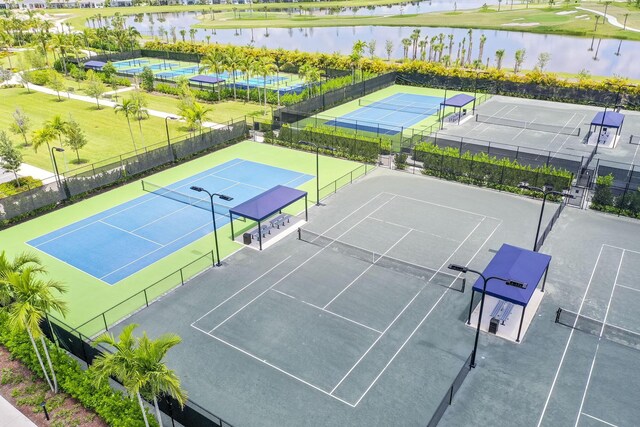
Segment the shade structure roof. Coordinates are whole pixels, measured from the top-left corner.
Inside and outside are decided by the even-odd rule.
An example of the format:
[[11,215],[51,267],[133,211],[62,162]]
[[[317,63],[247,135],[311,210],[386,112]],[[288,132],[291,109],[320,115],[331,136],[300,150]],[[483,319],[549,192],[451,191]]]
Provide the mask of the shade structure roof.
[[106,63],[102,61],[98,61],[92,60],[91,61],[87,61],[84,65],[86,69],[87,68],[98,70],[101,70],[106,64]]
[[466,105],[475,100],[475,97],[465,94],[457,94],[445,100],[442,105],[446,106],[455,107],[462,107]]
[[[501,280],[489,280],[486,289],[487,294],[518,305],[526,306],[530,300],[539,282],[548,267],[551,260],[551,256],[507,244],[503,244],[482,273],[486,277],[499,277],[528,284],[525,289],[510,286]],[[478,278],[473,287],[475,291],[482,292],[483,286],[483,278]]]
[[306,196],[307,192],[299,190],[294,188],[278,185],[230,209],[230,215],[235,216],[244,217],[256,221],[262,221],[285,207]]
[[198,75],[188,79],[192,82],[203,83],[213,84],[226,81],[223,79],[212,76],[204,75]]
[[593,125],[614,128],[620,128],[624,121],[625,116],[623,114],[613,111],[608,111],[606,112],[598,112],[594,117],[591,123]]

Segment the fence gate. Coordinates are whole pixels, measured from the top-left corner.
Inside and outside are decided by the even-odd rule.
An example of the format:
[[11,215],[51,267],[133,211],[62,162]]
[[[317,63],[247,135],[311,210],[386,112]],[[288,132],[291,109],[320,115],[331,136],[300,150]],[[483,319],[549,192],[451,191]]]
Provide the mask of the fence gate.
[[570,190],[570,194],[574,197],[567,200],[568,205],[576,207],[583,208],[585,200],[589,190],[589,187],[585,186],[572,186]]

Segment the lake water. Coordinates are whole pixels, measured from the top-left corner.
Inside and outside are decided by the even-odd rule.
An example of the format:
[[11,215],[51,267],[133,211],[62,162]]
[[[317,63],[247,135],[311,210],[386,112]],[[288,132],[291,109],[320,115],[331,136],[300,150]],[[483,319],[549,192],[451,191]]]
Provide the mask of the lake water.
[[[481,61],[495,66],[495,51],[504,48],[503,67],[513,67],[515,52],[520,49],[526,50],[523,69],[534,69],[541,53],[550,53],[550,59],[545,69],[549,71],[577,73],[584,70],[594,75],[617,75],[633,78],[640,78],[640,42],[608,39],[603,40],[555,35],[547,35],[501,30],[473,30],[472,60],[479,59],[480,35],[487,37]],[[233,44],[314,52],[347,54],[358,39],[367,42],[375,40],[376,46],[375,55],[386,59],[385,42],[390,39],[394,45],[391,58],[403,58],[402,39],[408,37],[416,27],[395,27],[361,26],[357,27],[340,27],[249,29],[225,30],[197,29],[193,39],[212,43]],[[188,31],[190,26],[199,23],[196,12],[178,12],[159,14],[146,14],[127,17],[127,24],[135,27],[145,36],[159,36],[161,29],[167,32],[174,26],[177,40],[181,40],[180,29],[187,29],[186,40],[190,38]],[[435,1],[392,6],[388,9],[390,14],[407,13],[478,7],[481,1],[465,0],[458,2],[439,0]],[[468,30],[462,29],[420,27],[422,39],[441,34],[445,34],[444,44],[448,47],[450,33],[455,37],[451,56],[456,56],[459,43],[465,38],[468,47]],[[371,11],[360,9],[357,13],[381,13],[388,7],[380,6]],[[502,8],[508,8],[510,3],[505,1]],[[172,39],[171,35],[165,35],[165,39]]]

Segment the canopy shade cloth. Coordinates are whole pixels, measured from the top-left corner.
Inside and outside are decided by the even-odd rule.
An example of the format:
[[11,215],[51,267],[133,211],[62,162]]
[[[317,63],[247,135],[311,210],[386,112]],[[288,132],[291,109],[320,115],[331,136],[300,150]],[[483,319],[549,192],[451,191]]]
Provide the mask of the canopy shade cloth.
[[188,79],[192,82],[201,83],[213,84],[226,81],[223,79],[212,76],[204,75],[198,75]]
[[474,101],[475,97],[465,94],[458,94],[445,100],[442,105],[446,106],[455,107],[463,107],[468,104]]
[[614,128],[620,128],[623,124],[625,116],[623,114],[613,111],[609,111],[605,112],[598,112],[594,117],[590,125],[596,126],[600,126]]
[[87,61],[84,65],[85,69],[101,70],[106,64],[105,62],[92,60],[91,61]]
[[[234,238],[233,221],[233,217],[242,217],[258,222],[258,230],[261,230],[261,222],[295,202],[303,198],[305,199],[305,214],[306,212],[306,202],[307,192],[282,185],[278,185],[240,204],[229,210],[231,224],[232,238]],[[262,249],[262,233],[258,232],[259,238],[260,249]]]
[[[502,280],[489,280],[486,284],[486,294],[494,297],[523,307],[518,334],[516,341],[519,341],[526,307],[537,287],[540,280],[544,277],[541,290],[544,291],[544,284],[551,259],[551,256],[507,244],[503,244],[482,273],[485,278],[496,277],[526,284],[526,288],[520,288],[508,285]],[[472,289],[471,302],[469,313],[470,320],[475,292],[483,292],[484,280],[479,276]]]

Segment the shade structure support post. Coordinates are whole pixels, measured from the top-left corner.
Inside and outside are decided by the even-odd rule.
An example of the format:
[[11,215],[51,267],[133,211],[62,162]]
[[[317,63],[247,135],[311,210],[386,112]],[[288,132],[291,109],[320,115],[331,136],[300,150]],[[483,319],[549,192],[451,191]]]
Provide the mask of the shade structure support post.
[[308,221],[308,197],[306,193],[305,196],[305,221]]
[[544,273],[543,281],[541,291],[544,292],[545,285],[546,283],[547,275],[549,267],[549,265],[547,265],[547,266]]
[[261,221],[258,221],[258,233],[259,245],[259,249],[262,250],[262,234]]
[[520,337],[523,324],[524,317],[525,315],[526,305],[521,306],[523,307],[518,332],[516,340],[516,342],[520,342]]
[[470,320],[472,312],[473,302],[473,301],[475,294],[475,289],[472,287],[471,299],[469,308],[469,312],[467,322],[468,325],[470,325]]
[[230,219],[231,233],[231,240],[233,241],[235,238],[234,228],[233,221],[233,215],[230,210],[229,215]]

